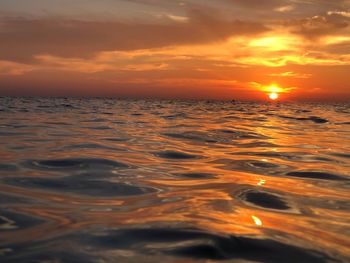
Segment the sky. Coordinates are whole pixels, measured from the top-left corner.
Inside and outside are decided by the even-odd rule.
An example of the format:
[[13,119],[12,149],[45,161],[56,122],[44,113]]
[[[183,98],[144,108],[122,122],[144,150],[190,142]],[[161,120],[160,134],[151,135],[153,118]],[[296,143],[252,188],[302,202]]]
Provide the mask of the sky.
[[158,0],[0,0],[0,95],[29,96],[87,96],[149,98],[226,99],[265,100],[271,92],[278,93],[281,100],[350,101],[350,0]]

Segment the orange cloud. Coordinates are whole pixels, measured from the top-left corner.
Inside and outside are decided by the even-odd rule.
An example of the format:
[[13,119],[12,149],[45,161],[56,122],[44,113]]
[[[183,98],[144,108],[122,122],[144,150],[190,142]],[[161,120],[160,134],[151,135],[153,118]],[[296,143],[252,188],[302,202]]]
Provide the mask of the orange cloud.
[[114,21],[110,22],[55,19],[51,18],[39,19],[8,18],[1,21],[0,27],[7,30],[0,30],[0,59],[25,62],[32,61],[32,58],[38,55],[49,55],[65,57],[74,57],[85,58],[90,57],[99,52],[108,51],[121,51],[156,48],[175,45],[206,43],[225,39],[233,35],[250,35],[266,31],[266,27],[258,23],[222,19],[198,10],[190,10],[188,14],[188,20],[178,23],[180,17],[171,15],[167,15],[174,22],[157,24],[151,23],[129,22]]
[[0,61],[0,75],[6,75],[15,76],[24,74],[34,70],[35,67],[34,67],[30,65],[13,62],[7,61]]
[[301,78],[303,79],[308,78],[312,76],[312,74],[300,73],[293,72],[291,71],[286,71],[288,72],[276,73],[271,73],[267,75],[271,76],[284,77]]

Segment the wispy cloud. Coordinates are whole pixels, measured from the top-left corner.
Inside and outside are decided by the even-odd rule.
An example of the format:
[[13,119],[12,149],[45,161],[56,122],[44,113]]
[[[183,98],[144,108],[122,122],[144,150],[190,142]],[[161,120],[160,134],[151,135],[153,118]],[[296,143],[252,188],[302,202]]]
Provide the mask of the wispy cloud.
[[267,74],[270,76],[277,77],[287,77],[296,78],[300,78],[304,79],[309,78],[313,75],[312,74],[302,73],[298,73],[290,71],[286,71],[288,72],[274,73]]
[[281,6],[274,9],[275,11],[284,13],[285,12],[289,12],[295,9],[295,6],[293,5],[284,5],[286,6]]
[[[211,42],[227,38],[233,35],[250,35],[266,31],[265,27],[257,23],[237,21],[228,21],[206,15],[196,11],[192,11],[188,22],[168,24],[148,24],[113,22],[91,22],[71,20],[43,19],[34,20],[32,19],[10,19],[2,20],[1,26],[7,30],[0,30],[0,59],[17,60],[21,61],[25,60],[29,60],[34,56],[40,54],[47,54],[70,57],[83,57],[90,56],[97,52],[106,51],[142,49],[184,44],[191,44]],[[23,48],[23,43],[27,44]]]

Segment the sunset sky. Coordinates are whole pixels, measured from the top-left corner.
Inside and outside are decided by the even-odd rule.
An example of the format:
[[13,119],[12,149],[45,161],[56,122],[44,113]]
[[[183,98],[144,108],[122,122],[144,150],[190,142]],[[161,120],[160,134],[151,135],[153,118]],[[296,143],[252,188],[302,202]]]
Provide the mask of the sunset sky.
[[178,98],[262,100],[271,92],[278,92],[281,100],[339,100],[350,101],[350,0],[135,0],[0,0],[0,95],[91,96]]

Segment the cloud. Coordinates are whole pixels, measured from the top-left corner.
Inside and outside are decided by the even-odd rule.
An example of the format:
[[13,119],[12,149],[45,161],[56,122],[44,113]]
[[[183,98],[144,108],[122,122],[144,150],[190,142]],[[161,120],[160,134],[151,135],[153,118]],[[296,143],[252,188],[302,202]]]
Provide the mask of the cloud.
[[275,8],[283,6],[285,6],[290,1],[284,0],[266,0],[262,2],[261,0],[225,0],[228,2],[236,5],[241,6],[248,8],[253,8],[266,9]]
[[[34,55],[33,62],[28,64],[23,63],[7,62],[2,65],[2,74],[24,74],[30,71],[48,71],[53,72],[57,71],[74,72],[84,74],[101,74],[133,72],[134,76],[138,72],[154,72],[161,76],[165,72],[175,72],[181,76],[185,74],[194,76],[199,72],[221,72],[226,69],[256,67],[262,66],[270,68],[282,67],[289,65],[318,65],[322,66],[329,65],[350,65],[350,55],[345,52],[334,52],[335,48],[339,46],[345,50],[349,43],[350,39],[344,36],[322,38],[311,43],[303,41],[302,37],[284,32],[268,32],[259,36],[234,36],[228,39],[209,43],[188,44],[132,50],[94,52],[90,57],[70,57],[47,54]],[[270,76],[301,78],[308,78],[309,74],[299,74],[289,70],[281,73],[270,73]],[[323,48],[316,49],[313,45]],[[324,45],[318,45],[319,40]]]
[[317,15],[311,17],[298,20],[291,20],[284,23],[291,28],[291,32],[304,36],[305,38],[312,39],[327,35],[338,34],[343,31],[348,29],[349,27],[350,18],[338,14],[332,13],[331,14]]
[[165,14],[164,16],[169,19],[177,22],[188,22],[189,20],[189,18],[187,17],[180,16],[168,14]]
[[295,9],[295,6],[293,5],[284,5],[286,6],[281,6],[274,9],[275,11],[284,13],[285,12],[289,12]]
[[327,15],[338,15],[350,18],[350,12],[348,11],[329,11],[328,10]]
[[29,72],[33,71],[35,67],[29,65],[18,63],[13,62],[9,61],[1,61],[0,59],[0,75],[17,76],[22,75]]
[[152,59],[146,60],[136,56],[135,57],[131,56],[126,52],[114,52],[109,55],[107,54],[102,54],[91,59],[68,58],[56,57],[48,55],[41,55],[36,57],[36,60],[40,63],[36,65],[36,69],[44,69],[59,70],[91,74],[92,73],[107,72],[130,71],[151,71],[156,70],[158,71],[167,69],[169,65],[160,61],[152,61]]
[[309,78],[313,75],[312,74],[302,73],[298,73],[290,71],[286,71],[288,72],[276,73],[267,74],[270,76],[285,77],[299,78],[304,79]]
[[97,53],[102,51],[131,50],[154,48],[177,45],[207,43],[225,39],[233,35],[251,35],[263,32],[268,29],[259,23],[250,22],[226,20],[198,10],[191,10],[188,14],[188,21],[173,21],[180,19],[172,16],[171,23],[162,23],[156,24],[136,22],[112,22],[90,21],[55,19],[34,19],[14,18],[2,19],[0,22],[0,59],[25,62],[31,61],[35,55],[44,54],[66,57],[90,57]]

